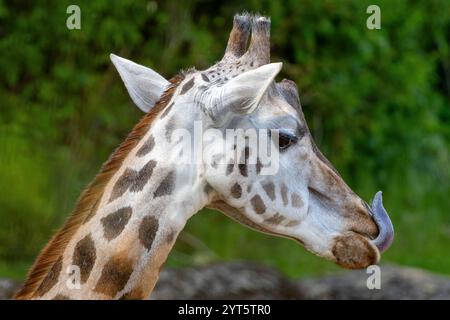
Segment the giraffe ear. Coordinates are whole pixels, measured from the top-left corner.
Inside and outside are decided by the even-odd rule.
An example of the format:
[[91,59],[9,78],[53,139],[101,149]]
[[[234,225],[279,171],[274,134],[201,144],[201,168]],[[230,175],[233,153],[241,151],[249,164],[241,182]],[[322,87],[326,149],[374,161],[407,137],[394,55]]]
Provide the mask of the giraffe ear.
[[142,111],[147,112],[155,105],[166,88],[170,84],[167,80],[156,72],[151,69],[135,63],[129,60],[125,59],[111,53],[110,58],[120,75],[127,89],[129,94],[133,101]]
[[248,114],[252,113],[256,108],[260,102],[268,88],[282,68],[282,62],[263,65],[255,69],[245,72],[227,82],[224,86],[220,88],[221,92],[217,94],[210,113],[214,120],[225,119],[228,113]]

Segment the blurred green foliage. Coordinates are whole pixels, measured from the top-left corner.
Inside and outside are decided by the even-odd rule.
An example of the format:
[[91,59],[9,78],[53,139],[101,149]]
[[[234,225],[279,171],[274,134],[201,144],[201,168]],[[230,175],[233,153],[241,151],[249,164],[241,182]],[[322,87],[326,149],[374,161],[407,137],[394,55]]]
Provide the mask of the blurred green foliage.
[[[81,30],[68,30],[66,9],[73,1],[0,1],[0,276],[22,277],[39,250],[69,213],[82,189],[142,115],[133,105],[109,59],[112,52],[153,68],[168,78],[182,68],[206,68],[222,56],[234,14],[246,10],[272,16],[272,61],[284,61],[282,77],[290,78],[298,84],[305,116],[319,146],[353,189],[367,200],[379,189],[384,190],[385,202],[396,228],[396,239],[393,246],[384,256],[384,261],[418,266],[450,274],[450,166],[449,162],[450,132],[450,2],[446,0],[418,1],[241,1],[120,1],[75,1],[81,8]],[[181,236],[168,262],[173,265],[185,265],[232,259],[252,259],[278,267],[290,275],[316,274],[335,270],[332,264],[315,257],[288,239],[277,239],[248,230],[219,214],[206,211],[194,216]],[[372,3],[381,7],[381,30],[368,30],[366,9]]]

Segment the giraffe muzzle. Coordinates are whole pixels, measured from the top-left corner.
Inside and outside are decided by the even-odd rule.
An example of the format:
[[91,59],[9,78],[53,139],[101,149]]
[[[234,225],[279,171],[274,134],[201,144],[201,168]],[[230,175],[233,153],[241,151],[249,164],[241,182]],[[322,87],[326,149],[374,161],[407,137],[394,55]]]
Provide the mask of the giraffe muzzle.
[[388,214],[383,205],[382,200],[382,192],[378,191],[375,195],[373,199],[370,211],[374,220],[378,227],[379,231],[378,236],[374,239],[370,241],[378,248],[381,253],[387,250],[390,246],[393,240],[394,236],[394,230],[393,225]]

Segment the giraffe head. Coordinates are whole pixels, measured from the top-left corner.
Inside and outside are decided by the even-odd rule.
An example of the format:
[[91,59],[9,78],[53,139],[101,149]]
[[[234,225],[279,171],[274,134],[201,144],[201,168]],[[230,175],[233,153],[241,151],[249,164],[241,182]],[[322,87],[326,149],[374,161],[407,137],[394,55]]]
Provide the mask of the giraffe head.
[[[192,122],[199,121],[204,131],[210,129],[210,134],[202,135],[202,160],[198,165],[200,183],[204,183],[208,198],[207,206],[218,209],[240,222],[256,230],[297,240],[309,250],[318,255],[334,261],[341,266],[349,268],[362,268],[378,262],[380,254],[389,247],[393,238],[393,227],[383,206],[380,191],[375,197],[371,207],[349,188],[337,171],[319,150],[313,140],[302,112],[297,88],[294,82],[285,79],[280,82],[274,80],[282,67],[282,63],[270,63],[269,18],[244,14],[235,16],[225,55],[218,63],[203,71],[189,70],[180,84],[167,107],[160,115],[161,119],[171,113],[178,114],[177,121],[170,124],[192,130]],[[157,102],[169,83],[155,71],[113,55],[112,59],[120,74],[133,100],[139,108],[146,112]],[[268,149],[271,156],[262,158]],[[229,139],[228,132],[233,132],[233,139]],[[248,49],[247,44],[250,33],[251,37]]]

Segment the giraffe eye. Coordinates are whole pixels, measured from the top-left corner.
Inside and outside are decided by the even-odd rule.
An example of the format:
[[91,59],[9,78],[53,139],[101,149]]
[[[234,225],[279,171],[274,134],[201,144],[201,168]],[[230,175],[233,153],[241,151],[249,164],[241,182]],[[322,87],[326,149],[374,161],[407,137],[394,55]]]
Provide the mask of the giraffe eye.
[[296,135],[289,133],[281,131],[279,133],[279,150],[282,151],[286,150],[288,148],[298,142],[298,138]]

